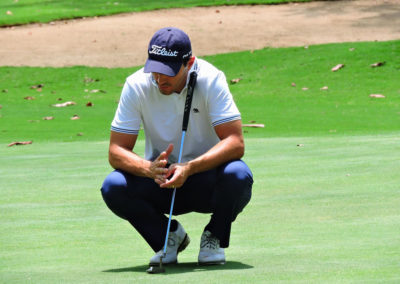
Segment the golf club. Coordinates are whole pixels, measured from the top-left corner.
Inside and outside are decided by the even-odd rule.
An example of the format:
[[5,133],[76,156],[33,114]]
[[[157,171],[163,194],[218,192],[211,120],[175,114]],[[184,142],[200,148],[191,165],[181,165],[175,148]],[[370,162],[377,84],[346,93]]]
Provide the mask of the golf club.
[[[184,141],[188,125],[191,106],[194,88],[196,83],[197,75],[196,71],[190,74],[190,79],[189,81],[187,95],[185,103],[183,119],[182,126],[182,134],[181,138],[180,149],[178,159],[178,163],[181,163]],[[176,186],[173,190],[167,228],[164,246],[163,249],[163,254],[160,258],[160,262],[159,266],[150,266],[150,268],[146,271],[151,274],[164,273],[165,271],[162,265],[162,259],[165,258],[166,254],[167,247],[171,221],[173,211],[174,203],[176,192]]]

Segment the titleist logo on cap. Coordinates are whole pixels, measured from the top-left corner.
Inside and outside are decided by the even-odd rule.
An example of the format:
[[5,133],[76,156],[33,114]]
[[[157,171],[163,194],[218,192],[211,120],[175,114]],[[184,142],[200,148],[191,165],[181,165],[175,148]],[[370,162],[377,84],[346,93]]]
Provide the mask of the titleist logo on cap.
[[166,48],[164,47],[159,46],[155,45],[152,45],[151,48],[153,49],[149,50],[149,54],[152,54],[164,56],[177,57],[179,52],[178,51],[166,50]]

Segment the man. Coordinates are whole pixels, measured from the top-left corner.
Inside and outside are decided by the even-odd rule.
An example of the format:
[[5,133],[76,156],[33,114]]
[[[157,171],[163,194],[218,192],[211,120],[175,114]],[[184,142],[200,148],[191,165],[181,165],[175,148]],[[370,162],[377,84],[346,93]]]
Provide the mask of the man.
[[[123,88],[119,105],[112,123],[109,150],[109,161],[114,170],[105,180],[101,189],[104,201],[115,214],[131,223],[156,253],[150,260],[150,265],[158,265],[162,255],[168,219],[165,214],[169,213],[173,188],[177,187],[173,216],[192,212],[211,213],[210,222],[206,225],[201,238],[198,260],[199,264],[225,264],[224,248],[229,246],[231,224],[250,200],[253,181],[251,171],[240,158],[244,155],[244,144],[241,126],[241,118],[228,87],[224,74],[209,63],[193,56],[189,37],[178,28],[162,28],[155,33],[150,42],[148,50],[148,59],[144,67],[128,77]],[[186,248],[190,240],[183,227],[178,221],[172,219],[166,255],[161,261],[165,264],[176,263],[178,253]],[[180,144],[182,120],[189,76],[193,72],[197,72],[197,81],[194,90],[189,122],[184,145],[181,163],[177,163]],[[145,158],[140,157],[133,150],[142,124],[145,135]]]

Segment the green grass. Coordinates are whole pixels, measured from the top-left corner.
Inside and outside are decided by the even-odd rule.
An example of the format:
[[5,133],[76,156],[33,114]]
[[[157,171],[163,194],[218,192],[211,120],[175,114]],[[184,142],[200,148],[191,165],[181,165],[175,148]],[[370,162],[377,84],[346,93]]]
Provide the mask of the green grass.
[[[181,264],[167,269],[164,275],[146,275],[147,263],[153,252],[128,223],[114,216],[102,201],[99,189],[104,178],[111,170],[107,162],[107,153],[109,130],[124,79],[138,68],[111,69],[78,67],[64,68],[30,68],[0,67],[0,283],[202,283],[273,283],[282,282],[305,283],[399,283],[400,227],[400,138],[400,41],[383,42],[334,44],[298,48],[268,49],[206,57],[226,73],[227,79],[242,78],[240,82],[230,86],[245,123],[252,120],[265,124],[266,128],[245,130],[246,148],[245,160],[253,171],[255,180],[252,200],[234,224],[230,247],[226,252],[228,263],[224,266],[202,268],[195,265],[201,232],[209,217],[205,215],[190,214],[179,217],[193,242],[179,257]],[[55,109],[51,104],[74,100],[78,105]],[[34,140],[33,145],[6,147],[8,142]],[[336,73],[329,70],[339,62],[347,65]],[[136,151],[143,154],[144,140],[139,139]],[[370,93],[382,93],[385,99],[371,99]],[[383,67],[371,68],[370,63],[386,61]],[[41,92],[29,87],[44,84]],[[74,113],[80,115],[80,120],[69,120]],[[54,116],[55,120],[45,121],[43,116]],[[319,89],[324,86],[330,87],[325,92]],[[85,107],[90,100],[94,106]],[[90,90],[104,90],[94,94]],[[24,100],[31,95],[35,100]]]
[[136,12],[160,9],[205,6],[252,4],[274,4],[290,2],[307,2],[311,0],[213,0],[183,0],[167,1],[153,0],[149,1],[129,0],[119,0],[117,1],[105,0],[20,0],[2,0],[0,4],[0,27],[38,22],[46,23],[55,20],[111,15],[114,14],[128,12]]
[[[151,275],[145,273],[152,251],[128,223],[114,216],[103,203],[99,190],[103,178],[111,170],[107,164],[107,142],[46,142],[18,147],[0,147],[0,244],[0,274],[2,283],[177,283],[272,283],[283,282],[306,283],[398,283],[400,279],[398,272],[400,249],[400,193],[398,189],[400,165],[399,133],[392,135],[372,135],[323,137],[247,138],[246,160],[252,169],[255,177],[253,199],[234,224],[230,248],[226,251],[228,262],[225,266],[203,268],[195,265],[202,226],[209,220],[207,215],[189,214],[179,218],[192,238],[192,243],[179,257],[181,264],[167,269],[167,274]],[[144,142],[138,144],[139,153],[143,152]]]
[[[246,137],[353,135],[397,132],[400,128],[400,41],[374,42],[335,44],[293,48],[267,49],[205,57],[225,72],[228,80],[242,78],[240,82],[230,86],[245,123],[252,121],[265,124],[264,129],[246,129]],[[97,141],[107,139],[111,123],[125,78],[138,68],[123,68],[115,69],[80,67],[58,68],[0,67],[0,143],[8,143],[19,140],[50,141]],[[73,100],[77,105],[61,108],[55,108],[50,105]],[[331,68],[340,63],[346,64],[344,68],[332,73]],[[385,94],[385,99],[370,98],[369,94]],[[369,66],[376,62],[387,62],[381,67],[373,68]],[[45,85],[40,92],[29,87],[39,84]],[[69,119],[76,114],[80,116],[79,120]],[[54,120],[42,120],[47,116],[53,116]],[[34,100],[24,100],[28,96],[34,97]],[[105,92],[90,93],[94,90],[101,90]],[[89,102],[94,103],[92,107],[85,106]],[[328,86],[328,90],[321,90],[323,86]],[[306,91],[301,89],[307,87]]]

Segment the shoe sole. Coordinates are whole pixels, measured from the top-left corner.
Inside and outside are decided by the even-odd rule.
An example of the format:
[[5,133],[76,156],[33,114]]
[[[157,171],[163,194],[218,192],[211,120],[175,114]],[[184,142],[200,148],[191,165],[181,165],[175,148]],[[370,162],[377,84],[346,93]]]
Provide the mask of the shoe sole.
[[190,242],[190,238],[189,238],[188,234],[186,234],[182,242],[179,246],[178,249],[178,253],[182,251],[188,246]]
[[[179,246],[177,252],[177,254],[182,251],[188,246],[190,242],[190,238],[189,238],[188,234],[186,234],[183,240]],[[164,262],[161,264],[166,265],[173,265],[179,263],[176,261],[174,262],[164,263]],[[159,262],[155,263],[149,263],[149,266],[158,266],[159,264]]]

